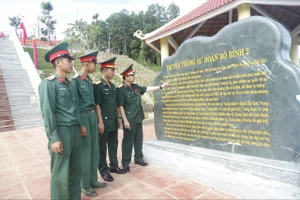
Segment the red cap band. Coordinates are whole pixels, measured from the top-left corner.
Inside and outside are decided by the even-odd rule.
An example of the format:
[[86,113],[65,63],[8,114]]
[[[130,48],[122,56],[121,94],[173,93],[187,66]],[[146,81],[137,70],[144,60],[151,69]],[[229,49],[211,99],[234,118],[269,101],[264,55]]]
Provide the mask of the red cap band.
[[134,70],[130,70],[122,74],[123,76],[124,77],[133,72],[134,72]]
[[97,57],[95,56],[88,56],[86,57],[80,58],[81,63],[82,62],[86,62],[95,61],[97,60]]
[[68,50],[63,50],[56,52],[50,55],[49,58],[50,62],[51,62],[55,59],[59,57],[60,55],[69,54],[70,54]]
[[101,63],[101,68],[112,68],[116,65],[113,63],[103,63],[102,65]]

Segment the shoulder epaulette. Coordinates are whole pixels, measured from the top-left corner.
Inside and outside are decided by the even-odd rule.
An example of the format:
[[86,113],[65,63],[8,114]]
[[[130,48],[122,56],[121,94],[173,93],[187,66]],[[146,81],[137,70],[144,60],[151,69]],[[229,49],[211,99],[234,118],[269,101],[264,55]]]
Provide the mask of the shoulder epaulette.
[[72,78],[76,79],[79,75],[80,74],[75,74]]
[[93,84],[97,85],[100,84],[102,81],[98,81]]
[[55,79],[56,77],[53,75],[50,76],[46,78],[46,79],[51,81]]

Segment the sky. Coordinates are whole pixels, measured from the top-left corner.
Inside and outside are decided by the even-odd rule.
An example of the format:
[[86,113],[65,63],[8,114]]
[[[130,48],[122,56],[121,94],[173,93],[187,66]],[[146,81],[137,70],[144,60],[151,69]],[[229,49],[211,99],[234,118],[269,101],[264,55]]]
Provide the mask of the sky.
[[[53,10],[51,13],[54,19],[57,19],[56,32],[57,39],[60,40],[64,38],[63,32],[68,28],[68,23],[74,23],[75,20],[82,18],[84,21],[91,22],[93,14],[99,13],[99,18],[103,20],[107,19],[113,13],[119,12],[123,9],[127,9],[129,11],[133,11],[137,13],[141,11],[146,11],[148,6],[153,3],[158,3],[166,7],[173,2],[180,7],[180,13],[181,15],[190,11],[207,1],[205,0],[136,0],[51,0],[51,4],[53,5]],[[10,32],[11,28],[9,22],[8,17],[18,16],[19,15],[24,16],[23,20],[27,31],[27,35],[31,35],[31,33],[34,29],[37,30],[37,15],[42,16],[40,5],[43,0],[0,0],[0,31]],[[41,22],[39,26],[42,26]]]

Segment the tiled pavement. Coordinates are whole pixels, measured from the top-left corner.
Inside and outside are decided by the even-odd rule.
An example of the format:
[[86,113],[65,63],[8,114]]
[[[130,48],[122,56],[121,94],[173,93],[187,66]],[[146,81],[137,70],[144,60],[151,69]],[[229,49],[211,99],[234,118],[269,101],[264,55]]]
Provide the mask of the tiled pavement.
[[[0,133],[0,199],[49,199],[49,193],[50,171],[49,173],[50,161],[47,146],[47,139],[43,127],[27,129]],[[123,175],[117,175],[113,174],[115,181],[109,182],[106,188],[95,189],[98,195],[93,198],[82,195],[82,199],[235,199],[234,198],[219,191],[209,188],[197,183],[150,165],[146,167],[142,167],[131,163],[131,171]],[[153,124],[144,125],[144,140],[155,139],[154,127]],[[119,129],[119,144],[121,143],[122,131]],[[120,148],[119,146],[118,158],[120,159]]]

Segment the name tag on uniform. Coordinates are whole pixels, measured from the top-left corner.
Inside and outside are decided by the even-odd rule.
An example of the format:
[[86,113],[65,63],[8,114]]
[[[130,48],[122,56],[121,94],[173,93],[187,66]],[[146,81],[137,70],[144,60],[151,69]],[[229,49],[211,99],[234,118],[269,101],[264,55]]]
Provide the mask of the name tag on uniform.
[[81,88],[85,88],[87,86],[80,86]]
[[104,90],[110,90],[105,88],[104,88]]
[[65,88],[59,88],[60,92],[62,90],[68,90]]

